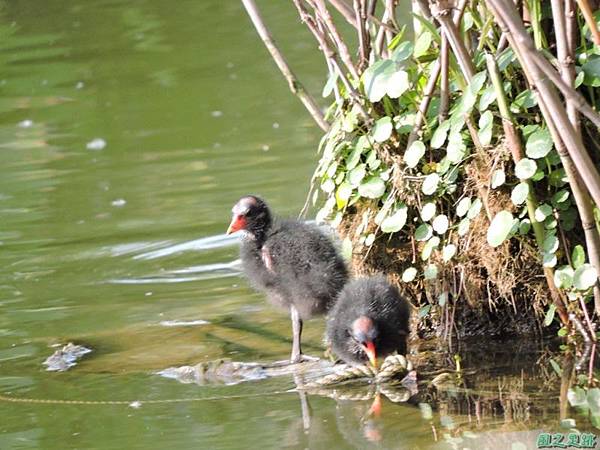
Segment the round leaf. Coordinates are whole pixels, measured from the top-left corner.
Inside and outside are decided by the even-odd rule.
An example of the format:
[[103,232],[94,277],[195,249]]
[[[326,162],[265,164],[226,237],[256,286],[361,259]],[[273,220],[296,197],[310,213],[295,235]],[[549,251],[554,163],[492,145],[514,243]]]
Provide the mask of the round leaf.
[[360,164],[348,172],[348,179],[351,185],[354,187],[359,186],[366,174],[366,168],[365,164]]
[[444,262],[448,262],[456,253],[457,249],[455,245],[453,244],[448,244],[443,248],[442,253],[442,257]]
[[574,274],[574,270],[569,266],[563,266],[555,270],[554,275],[554,282],[557,288],[568,289],[572,286]]
[[511,213],[503,210],[498,213],[493,219],[488,229],[487,236],[487,243],[493,247],[497,247],[503,243],[508,236],[513,226],[513,221],[514,219]]
[[430,225],[426,224],[421,224],[415,231],[415,232],[414,236],[417,241],[424,241],[429,239],[432,235],[432,228]]
[[402,281],[405,282],[409,282],[414,280],[417,274],[417,269],[413,267],[408,267],[402,274]]
[[462,219],[458,226],[458,233],[460,236],[464,236],[468,232],[470,224],[470,220],[467,218],[463,218],[465,219]]
[[465,197],[460,200],[458,204],[456,209],[456,213],[458,217],[462,217],[467,214],[468,211],[471,205],[471,198],[469,197]]
[[511,195],[511,199],[512,203],[518,206],[523,203],[526,199],[529,193],[529,184],[526,182],[521,182],[512,189]]
[[472,203],[467,213],[467,218],[471,219],[472,220],[477,217],[481,210],[482,205],[482,201],[478,198],[476,198]]
[[415,141],[406,151],[403,158],[405,163],[409,168],[413,168],[417,166],[419,162],[424,155],[426,150],[425,146],[422,141]]
[[535,219],[539,222],[543,222],[546,218],[552,214],[552,207],[549,205],[544,203],[536,208],[534,215]]
[[553,142],[550,134],[547,129],[540,129],[529,136],[527,140],[526,147],[526,155],[530,158],[537,159],[545,157],[553,148]]
[[399,231],[405,224],[407,219],[407,215],[408,209],[406,206],[401,206],[403,207],[398,208],[395,213],[387,217],[381,224],[381,230],[386,233],[390,233]]
[[434,216],[436,212],[436,206],[434,202],[428,202],[423,205],[421,212],[421,219],[426,222],[432,219]]
[[584,248],[580,245],[576,245],[573,250],[572,253],[571,259],[574,267],[576,269],[582,266],[585,262],[585,253]]
[[432,173],[427,175],[423,182],[422,188],[422,192],[426,195],[431,195],[435,193],[437,189],[440,179],[439,175],[436,173]]
[[521,180],[525,180],[530,178],[534,175],[537,170],[537,164],[532,160],[527,158],[523,158],[516,164],[515,169],[515,173],[517,177]]
[[438,269],[436,265],[432,264],[431,264],[426,267],[424,271],[424,275],[425,279],[430,280],[437,278],[438,273]]
[[391,137],[392,132],[393,128],[392,119],[389,117],[384,117],[378,120],[377,120],[373,129],[373,138],[375,141],[380,143],[385,141]]
[[449,224],[449,222],[447,216],[442,214],[443,215],[439,215],[432,221],[432,226],[435,232],[439,234],[443,234],[447,231]]
[[373,199],[380,198],[384,194],[385,190],[385,183],[381,178],[376,176],[370,177],[358,187],[358,191],[360,196]]
[[491,188],[494,189],[504,184],[505,180],[505,174],[504,170],[500,169],[496,169],[492,174],[491,179]]
[[573,284],[576,289],[581,290],[586,290],[593,286],[596,282],[598,277],[595,268],[590,264],[584,264],[577,268],[573,277]]

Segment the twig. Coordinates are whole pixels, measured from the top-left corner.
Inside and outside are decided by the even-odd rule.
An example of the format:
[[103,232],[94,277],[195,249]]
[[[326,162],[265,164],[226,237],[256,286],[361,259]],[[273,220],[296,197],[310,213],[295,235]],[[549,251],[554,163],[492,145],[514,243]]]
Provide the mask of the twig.
[[345,19],[351,25],[357,29],[356,18],[352,9],[344,0],[328,0]]
[[[563,141],[584,183],[595,203],[600,206],[600,177],[589,155],[574,130],[553,86],[549,82],[550,75],[538,65],[538,57],[549,65],[548,61],[533,48],[533,44],[518,16],[513,4],[502,0],[486,0],[496,18],[503,26],[509,26],[512,38],[512,45],[524,69],[528,71],[537,88],[538,95],[546,104],[548,111],[552,111],[551,115],[545,116],[546,122],[554,120],[561,135]],[[575,91],[564,83],[550,64],[551,71],[561,84],[567,88],[567,95]],[[586,103],[587,107],[593,111],[592,115],[600,119],[592,108]],[[582,113],[586,110],[577,105]]]
[[311,115],[320,128],[326,131],[329,129],[329,124],[325,119],[319,107],[311,95],[307,92],[302,84],[295,75],[290,68],[265,25],[254,1],[255,0],[241,0],[249,16],[261,39],[288,83],[291,92],[297,96]]
[[365,0],[353,0],[353,4],[355,13],[359,42],[359,61],[358,66],[361,70],[369,63],[370,42],[367,28],[366,27],[367,14]]
[[449,101],[449,48],[447,36],[444,33],[442,36],[440,53],[441,63],[440,95],[439,119],[439,123],[443,122],[448,117]]
[[593,14],[592,10],[587,0],[577,0],[578,5],[580,10],[581,10],[587,25],[590,29],[595,45],[600,45],[600,33],[598,30]]
[[475,74],[475,71],[472,59],[458,32],[457,28],[450,16],[451,9],[437,9],[437,3],[432,11],[434,15],[442,27],[444,34],[447,38],[450,45],[451,46],[465,77],[469,82]]
[[[411,131],[407,140],[407,149],[417,139],[434,92],[441,69],[441,57],[433,64],[425,90],[416,114],[413,130]],[[460,0],[458,8],[458,13],[454,15],[453,20],[455,24],[459,24],[462,18],[462,15],[467,4],[468,0]]]
[[318,28],[316,21],[306,10],[301,0],[292,0],[297,9],[301,19],[307,26],[318,42],[321,49],[336,70],[339,77],[342,81],[352,102],[357,106],[362,117],[366,121],[370,121],[370,117],[366,111],[358,94],[342,69],[337,59],[335,51],[329,45],[326,37]]
[[330,35],[339,52],[341,58],[350,73],[355,80],[359,80],[359,75],[350,55],[348,48],[338,31],[326,6],[324,0],[315,0],[316,8]]

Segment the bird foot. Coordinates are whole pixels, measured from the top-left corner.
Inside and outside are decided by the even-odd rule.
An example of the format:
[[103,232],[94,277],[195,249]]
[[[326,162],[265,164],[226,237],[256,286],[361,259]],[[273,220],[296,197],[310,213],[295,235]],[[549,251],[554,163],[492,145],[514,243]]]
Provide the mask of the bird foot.
[[290,359],[290,363],[293,364],[305,362],[315,362],[320,360],[320,358],[318,357],[310,356],[301,353],[297,355],[293,355]]

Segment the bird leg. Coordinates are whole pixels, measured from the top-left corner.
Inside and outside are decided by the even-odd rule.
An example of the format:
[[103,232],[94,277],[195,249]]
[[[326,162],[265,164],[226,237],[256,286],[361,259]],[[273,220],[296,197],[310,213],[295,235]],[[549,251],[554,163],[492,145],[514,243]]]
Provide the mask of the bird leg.
[[294,305],[291,305],[290,308],[293,336],[292,351],[290,360],[293,364],[302,361],[301,340],[301,336],[303,324],[302,320],[299,315],[298,311]]
[[320,359],[317,357],[313,357],[306,355],[302,354],[301,347],[301,338],[303,323],[298,311],[294,305],[290,305],[290,311],[291,315],[293,336],[292,351],[290,361],[293,364],[308,361],[317,361]]

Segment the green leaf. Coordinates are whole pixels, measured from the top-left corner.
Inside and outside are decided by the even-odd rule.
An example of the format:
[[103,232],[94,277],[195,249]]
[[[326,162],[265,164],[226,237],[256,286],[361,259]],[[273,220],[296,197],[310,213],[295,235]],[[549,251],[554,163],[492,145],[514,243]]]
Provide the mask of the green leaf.
[[458,217],[462,217],[467,214],[468,211],[471,205],[471,198],[469,197],[463,197],[459,202],[456,209],[456,213]]
[[403,158],[405,163],[409,168],[413,168],[417,166],[419,162],[424,155],[426,150],[425,146],[422,141],[415,141],[406,151]]
[[556,269],[554,273],[554,282],[557,288],[562,289],[570,289],[573,283],[574,271],[572,267],[567,265]]
[[503,210],[496,214],[491,223],[488,229],[487,236],[487,243],[493,247],[497,247],[505,241],[509,234],[513,226],[513,216],[510,212]]
[[446,215],[441,214],[436,217],[433,221],[432,226],[435,232],[441,235],[445,233],[448,229],[449,223],[448,219]]
[[381,230],[385,233],[391,233],[399,231],[405,224],[407,219],[407,215],[408,209],[406,205],[402,205],[391,215],[385,218],[381,224]]
[[458,226],[457,233],[458,231],[459,236],[464,236],[468,232],[470,224],[471,221],[467,218],[463,218],[465,219],[462,219]]
[[489,111],[485,111],[481,116],[479,120],[479,130],[478,134],[480,142],[484,146],[490,145],[492,137],[493,125],[493,114]]
[[431,148],[436,149],[440,148],[444,143],[447,137],[448,132],[450,128],[450,120],[446,120],[437,127],[432,136],[430,143]]
[[[408,75],[404,70],[398,69],[397,63],[392,60],[386,59],[376,62],[366,69],[362,77],[365,92],[371,102],[379,102],[386,94],[391,98],[397,98],[410,87]],[[401,48],[400,45],[397,50]]]
[[413,44],[409,41],[405,41],[400,43],[392,53],[391,58],[396,62],[400,62],[405,60],[409,58],[413,53]]
[[421,259],[424,261],[428,260],[432,253],[434,249],[435,249],[439,246],[440,242],[440,238],[437,236],[432,236],[427,242],[424,246],[421,255]]
[[431,173],[425,177],[422,187],[422,192],[426,195],[431,195],[435,193],[437,189],[440,179],[439,175],[436,173]]
[[537,169],[537,163],[531,159],[523,158],[516,164],[515,169],[515,175],[521,180],[525,180],[531,178],[535,173]]
[[552,214],[552,207],[545,203],[536,208],[534,215],[535,219],[539,222],[543,222],[546,218]]
[[461,132],[451,133],[448,139],[447,152],[447,157],[450,162],[454,163],[458,163],[465,157],[467,152],[467,148],[465,144]]
[[482,205],[482,201],[478,198],[476,198],[472,203],[467,213],[467,218],[471,219],[471,220],[475,219],[480,212],[481,210]]
[[511,200],[514,205],[518,205],[522,204],[526,200],[529,193],[529,184],[526,182],[521,182],[512,189],[511,196]]
[[328,178],[321,184],[321,189],[328,194],[333,192],[335,188],[335,183],[332,179]]
[[500,169],[496,169],[492,174],[491,179],[491,188],[494,189],[499,187],[505,183],[505,179],[506,179],[504,170]]
[[528,137],[526,145],[526,153],[529,158],[537,159],[545,157],[553,148],[553,142],[550,133],[547,129],[541,129],[535,132]]
[[598,416],[600,413],[600,388],[592,388],[588,389],[587,396],[587,400],[588,406],[593,417],[594,416]]
[[414,280],[417,274],[417,269],[413,267],[409,267],[403,272],[402,277],[402,281],[405,282],[409,282]]
[[348,172],[348,180],[353,187],[357,187],[362,181],[366,174],[366,164],[360,164]]
[[346,182],[342,182],[339,186],[336,192],[336,199],[337,207],[339,210],[343,209],[346,205],[353,191],[352,186]]
[[585,257],[585,252],[583,246],[579,245],[576,245],[573,249],[571,258],[572,262],[574,268],[577,269],[582,266],[585,262],[586,256]]
[[427,53],[432,41],[432,34],[427,31],[423,31],[416,40],[414,48],[413,57],[417,58]]
[[420,308],[419,307],[418,316],[421,319],[425,317],[429,312],[431,308],[431,305],[427,304],[429,305],[425,305]]
[[584,84],[589,86],[596,87],[600,86],[600,57],[594,55],[587,60],[582,66],[582,69],[585,75]]
[[[559,377],[562,377],[562,370],[559,364],[552,358],[549,359],[550,364],[555,372]],[[553,306],[555,305],[551,305],[551,307]]]
[[426,267],[424,271],[424,275],[425,279],[430,280],[437,278],[438,273],[438,269],[436,265],[432,264],[431,264]]
[[422,220],[426,222],[432,219],[434,216],[436,212],[436,206],[434,202],[428,202],[423,205],[420,216]]
[[549,307],[544,320],[544,326],[549,326],[552,322],[554,318],[556,310],[556,305],[552,303]]
[[557,262],[557,258],[555,254],[553,253],[543,253],[542,257],[543,259],[543,266],[551,268],[556,266]]
[[333,90],[338,78],[338,75],[336,71],[335,71],[331,73],[330,74],[322,92],[322,97],[325,98],[329,96],[333,91]]
[[444,262],[448,262],[456,253],[457,249],[455,245],[453,244],[447,244],[442,250],[442,257]]
[[378,143],[384,142],[390,138],[393,130],[392,118],[388,117],[383,117],[375,122],[375,125],[373,129],[373,139]]
[[557,207],[562,203],[566,202],[569,198],[571,193],[567,190],[560,190],[553,195],[551,202],[553,206]]
[[542,247],[544,252],[551,253],[555,253],[559,246],[559,241],[557,237],[553,234],[548,234],[544,239]]
[[526,110],[536,105],[537,105],[537,100],[535,96],[531,90],[526,90],[517,95],[511,107],[512,113],[518,114],[522,110]]
[[385,190],[385,183],[380,177],[376,176],[371,176],[366,181],[359,185],[358,190],[360,196],[373,199],[380,198],[384,194]]
[[386,92],[389,97],[394,99],[399,97],[405,92],[409,89],[410,85],[408,73],[402,70],[398,70],[387,78],[385,81],[385,88]]
[[417,241],[425,241],[429,239],[432,235],[432,227],[428,224],[423,223],[415,230],[415,232],[414,236]]
[[473,95],[478,95],[484,85],[487,78],[487,71],[481,71],[473,76],[469,84],[468,89]]
[[479,110],[483,112],[484,111],[488,108],[490,104],[494,102],[496,98],[496,94],[495,90],[493,86],[490,86],[483,90],[483,91],[480,98],[479,105]]
[[525,235],[530,231],[531,227],[531,223],[529,219],[524,219],[520,222],[519,227],[519,232],[521,235]]
[[576,289],[581,290],[587,290],[595,284],[597,280],[597,274],[595,268],[590,264],[584,264],[579,267],[576,270],[573,277],[573,284]]
[[576,387],[568,389],[567,396],[569,403],[572,407],[587,407],[587,396],[585,391],[579,386],[574,386]]

